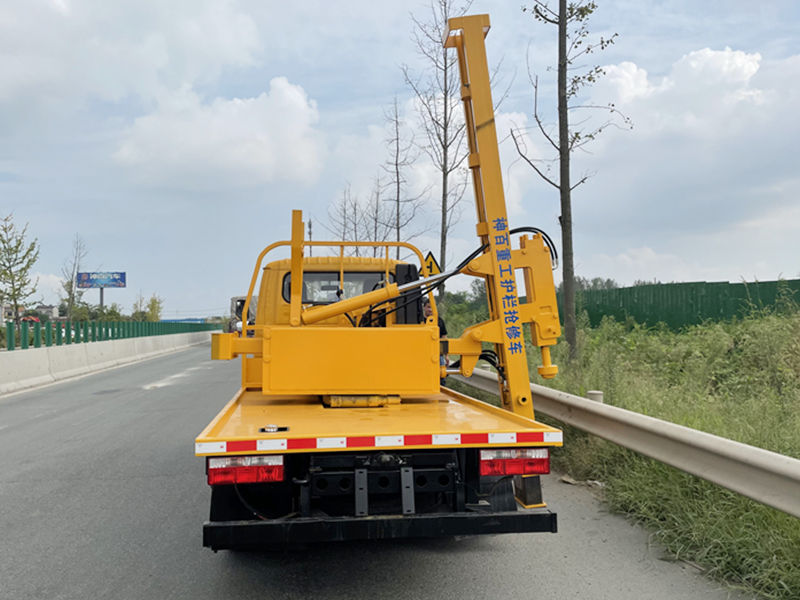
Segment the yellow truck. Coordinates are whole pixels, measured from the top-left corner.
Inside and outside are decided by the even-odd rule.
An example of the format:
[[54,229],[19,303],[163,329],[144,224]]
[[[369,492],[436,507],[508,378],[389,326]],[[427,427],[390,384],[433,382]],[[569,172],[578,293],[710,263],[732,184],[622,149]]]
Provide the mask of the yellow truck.
[[[560,334],[552,267],[556,250],[544,233],[529,227],[511,228],[506,213],[484,41],[490,23],[487,14],[451,19],[444,45],[458,53],[477,214],[479,246],[451,271],[431,276],[418,248],[402,242],[305,241],[302,214],[294,210],[290,239],[270,244],[257,259],[243,312],[258,295],[255,324],[243,324],[243,331],[213,335],[212,358],[222,360],[241,359],[242,388],[195,440],[195,454],[204,458],[211,495],[210,519],[204,524],[204,545],[213,549],[249,549],[324,541],[556,531],[557,519],[542,500],[539,476],[550,471],[550,448],[562,445],[562,432],[535,420],[529,385],[528,352],[523,327],[530,328],[530,342],[541,354],[540,376],[550,378],[558,372],[548,352]],[[485,280],[490,319],[467,328],[458,339],[441,339],[434,294],[444,281],[459,273]],[[441,380],[453,372],[469,377],[482,359],[499,373],[500,409],[441,386]],[[289,250],[290,258],[263,264],[267,254],[281,247]],[[312,246],[335,249],[331,257],[305,256]],[[414,259],[402,262],[391,258],[399,246]],[[457,367],[448,367],[442,356],[458,356]],[[426,317],[421,304],[427,297],[433,313]]]

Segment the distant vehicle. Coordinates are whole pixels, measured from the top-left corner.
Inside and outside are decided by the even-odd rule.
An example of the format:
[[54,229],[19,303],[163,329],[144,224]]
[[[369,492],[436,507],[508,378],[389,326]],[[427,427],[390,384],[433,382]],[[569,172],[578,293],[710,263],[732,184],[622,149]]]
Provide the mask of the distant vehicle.
[[[231,306],[228,333],[242,332],[242,314],[247,296],[231,297]],[[254,295],[248,310],[248,317],[247,322],[251,325],[255,323],[258,299],[258,295]]]
[[23,322],[41,322],[39,318],[35,316],[26,316],[21,318],[22,323]]

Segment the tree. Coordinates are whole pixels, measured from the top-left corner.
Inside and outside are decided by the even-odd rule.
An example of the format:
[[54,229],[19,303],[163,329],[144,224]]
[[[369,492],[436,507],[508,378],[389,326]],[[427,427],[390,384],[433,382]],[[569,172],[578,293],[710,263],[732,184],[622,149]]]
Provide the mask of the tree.
[[161,315],[162,313],[164,300],[154,293],[148,301],[147,303],[146,320],[150,322],[157,322],[161,320]]
[[141,291],[140,290],[134,301],[132,309],[131,318],[132,321],[142,322],[147,320],[147,308],[146,301]]
[[[575,286],[571,196],[572,190],[585,182],[592,174],[586,173],[573,185],[570,176],[570,154],[583,147],[609,126],[617,124],[611,119],[591,129],[580,129],[587,121],[578,122],[577,127],[570,128],[570,113],[577,109],[600,108],[622,118],[625,124],[630,125],[630,120],[619,112],[612,103],[606,106],[587,105],[576,102],[579,92],[596,81],[604,72],[600,66],[576,65],[576,60],[614,43],[617,33],[606,39],[601,37],[597,43],[588,43],[588,20],[598,6],[590,0],[567,1],[558,0],[558,9],[550,9],[548,1],[534,0],[531,7],[523,7],[522,11],[532,13],[535,19],[543,24],[558,26],[557,103],[558,125],[556,135],[546,123],[538,108],[538,78],[530,78],[534,88],[534,119],[536,127],[556,153],[557,159],[539,161],[528,158],[522,146],[520,131],[511,133],[521,157],[548,183],[559,190],[561,213],[560,220],[562,236],[562,259],[564,330],[571,358],[575,358],[577,350],[577,331],[575,301]],[[558,161],[558,177],[550,175],[550,167]]]
[[[450,17],[462,16],[470,8],[471,1],[459,5],[452,0],[431,0],[429,20],[423,21],[412,15],[414,26],[414,39],[418,53],[427,65],[421,76],[417,77],[408,66],[403,65],[402,70],[405,81],[415,94],[425,140],[421,148],[428,156],[440,174],[441,187],[439,199],[440,219],[440,237],[439,260],[440,267],[445,271],[447,262],[447,239],[449,232],[460,216],[460,206],[468,180],[462,166],[468,154],[465,142],[465,126],[460,96],[460,78],[456,53],[446,51],[441,42]],[[440,287],[440,301],[445,297],[445,284]]]
[[575,276],[575,283],[576,291],[584,291],[607,290],[620,288],[620,286],[615,280],[608,278],[595,277],[591,279],[578,276]]
[[110,305],[103,308],[101,312],[98,306],[98,320],[113,321],[123,321],[122,306],[115,302]]
[[84,292],[78,286],[78,274],[82,269],[84,260],[88,254],[88,249],[83,239],[80,234],[76,234],[73,243],[70,257],[65,261],[62,267],[62,275],[63,279],[62,286],[64,295],[63,300],[66,306],[66,312],[64,316],[69,320],[76,320],[74,313],[77,305],[81,302]]
[[[382,199],[382,193],[384,185],[380,175],[376,175],[373,184],[369,199],[364,208],[364,240],[372,242],[383,242],[390,238],[392,230],[391,223],[390,206]],[[376,258],[379,254],[379,248],[375,246],[372,250],[372,256]]]
[[26,239],[28,224],[23,227],[21,231],[17,229],[11,214],[0,219],[0,297],[2,303],[9,302],[13,308],[16,327],[20,326],[21,317],[20,313],[25,301],[36,293],[38,278],[34,283],[31,279],[30,273],[39,256],[39,249],[38,238],[27,244]]
[[[351,186],[348,181],[343,188],[340,196],[337,201],[328,208],[328,218],[329,224],[324,226],[337,240],[357,242],[362,240],[364,216],[357,198],[352,194]],[[357,246],[345,252],[351,255],[360,256],[362,252]]]
[[[406,174],[408,169],[412,167],[417,157],[414,151],[414,138],[408,131],[400,110],[396,95],[392,104],[384,114],[389,130],[389,135],[386,141],[389,152],[389,157],[383,167],[389,178],[387,185],[388,196],[387,201],[391,203],[392,207],[388,224],[395,233],[396,242],[411,240],[414,236],[403,236],[402,232],[413,222],[422,206],[422,198],[425,193],[412,197],[407,194],[408,179]],[[396,250],[396,259],[400,261],[400,246]]]

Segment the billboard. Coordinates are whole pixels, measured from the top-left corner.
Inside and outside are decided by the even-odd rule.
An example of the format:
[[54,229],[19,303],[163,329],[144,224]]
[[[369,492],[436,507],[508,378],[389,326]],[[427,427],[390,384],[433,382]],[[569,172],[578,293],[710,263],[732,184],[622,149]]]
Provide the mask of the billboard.
[[126,272],[78,272],[77,283],[78,288],[107,288],[111,287],[122,288],[126,287]]

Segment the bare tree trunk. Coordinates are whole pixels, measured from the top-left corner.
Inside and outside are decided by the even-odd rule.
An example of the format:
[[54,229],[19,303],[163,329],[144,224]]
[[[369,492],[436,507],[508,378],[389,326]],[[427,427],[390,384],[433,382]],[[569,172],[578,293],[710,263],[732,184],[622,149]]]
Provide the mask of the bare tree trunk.
[[[401,240],[401,175],[401,166],[400,161],[396,159],[394,163],[395,202],[395,217],[396,241],[398,245]],[[399,128],[399,120],[395,120],[395,134],[399,150],[400,133]],[[396,260],[400,261],[400,247],[396,246]],[[395,99],[395,110],[397,109],[396,98]]]
[[568,60],[567,49],[567,0],[559,0],[558,39],[558,94],[560,189],[561,219],[563,262],[562,266],[564,325],[565,336],[569,349],[570,358],[575,358],[577,354],[577,340],[575,306],[575,291],[571,204],[570,161],[570,140],[568,116],[567,79]]
[[78,274],[83,267],[83,262],[88,254],[88,250],[82,237],[77,233],[73,241],[71,256],[65,262],[62,268],[62,274],[64,281],[62,285],[66,298],[67,312],[66,316],[67,320],[72,320],[75,307],[81,300],[83,295],[83,291],[77,287]]
[[[562,236],[563,313],[565,338],[569,348],[569,359],[575,359],[578,353],[575,297],[577,286],[574,269],[573,226],[571,202],[571,191],[584,183],[593,174],[586,172],[573,184],[570,175],[570,154],[588,143],[608,127],[617,124],[611,119],[583,130],[570,131],[569,111],[576,108],[601,109],[622,120],[625,125],[632,127],[631,121],[612,104],[606,106],[579,102],[572,104],[581,89],[593,83],[605,73],[601,65],[576,65],[575,61],[598,49],[603,50],[615,40],[617,33],[593,43],[586,40],[588,33],[588,20],[597,7],[593,0],[559,0],[557,9],[551,9],[549,0],[533,0],[530,7],[523,6],[523,12],[530,12],[536,20],[547,25],[556,25],[558,30],[557,98],[558,120],[558,140],[553,136],[538,107],[538,77],[531,77],[534,93],[534,119],[536,127],[548,144],[557,150],[559,165],[559,181],[548,176],[550,160],[532,159],[526,156],[521,131],[512,130],[511,134],[519,154],[542,179],[559,190],[561,213],[559,218]],[[536,163],[548,162],[547,168],[541,169]]]
[[[443,273],[446,269],[447,255],[447,239],[449,231],[449,213],[450,209],[448,205],[449,183],[449,176],[452,169],[447,145],[442,146],[442,187],[440,253],[440,267]],[[450,94],[450,64],[445,56],[443,63],[443,95],[445,100],[443,104],[443,115],[444,131],[446,132],[450,129],[451,105],[448,101]],[[445,300],[446,284],[443,282],[439,289],[438,303],[442,312],[446,311]],[[449,17],[445,13],[444,20]],[[446,48],[441,50],[446,54]]]
[[[421,78],[413,77],[408,67],[404,66],[403,71],[406,82],[414,91],[418,101],[426,143],[420,145],[420,149],[426,153],[442,175],[439,263],[443,271],[447,264],[447,239],[450,229],[457,221],[460,214],[459,205],[466,187],[453,177],[466,159],[464,122],[459,118],[460,102],[457,57],[452,53],[446,52],[442,45],[442,36],[450,17],[463,15],[472,4],[471,0],[464,0],[457,5],[456,0],[429,0],[430,20],[426,22],[412,16],[415,26],[415,35],[418,51],[428,65]],[[445,285],[439,288],[440,311],[444,308]]]
[[[443,169],[442,174],[441,226],[440,245],[440,266],[443,272],[446,268],[446,260],[448,225],[448,172]],[[443,282],[439,289],[439,296],[438,301],[441,305],[441,309],[444,309],[445,284]],[[447,148],[443,149],[444,160],[445,164],[447,160]]]
[[[423,196],[427,193],[427,189],[417,196],[413,197],[409,196],[407,191],[408,185],[407,171],[411,169],[419,154],[413,150],[415,144],[413,135],[408,129],[403,119],[396,96],[391,106],[385,113],[385,118],[391,129],[391,134],[386,140],[390,153],[390,157],[382,168],[389,175],[390,179],[388,186],[392,196],[390,200],[394,205],[391,210],[393,214],[389,223],[389,232],[394,231],[394,238],[396,242],[407,241],[416,234],[409,235],[408,228],[414,221],[423,204]],[[396,246],[396,259],[401,260],[401,247]],[[377,209],[375,214],[376,218],[380,216],[381,211]]]

